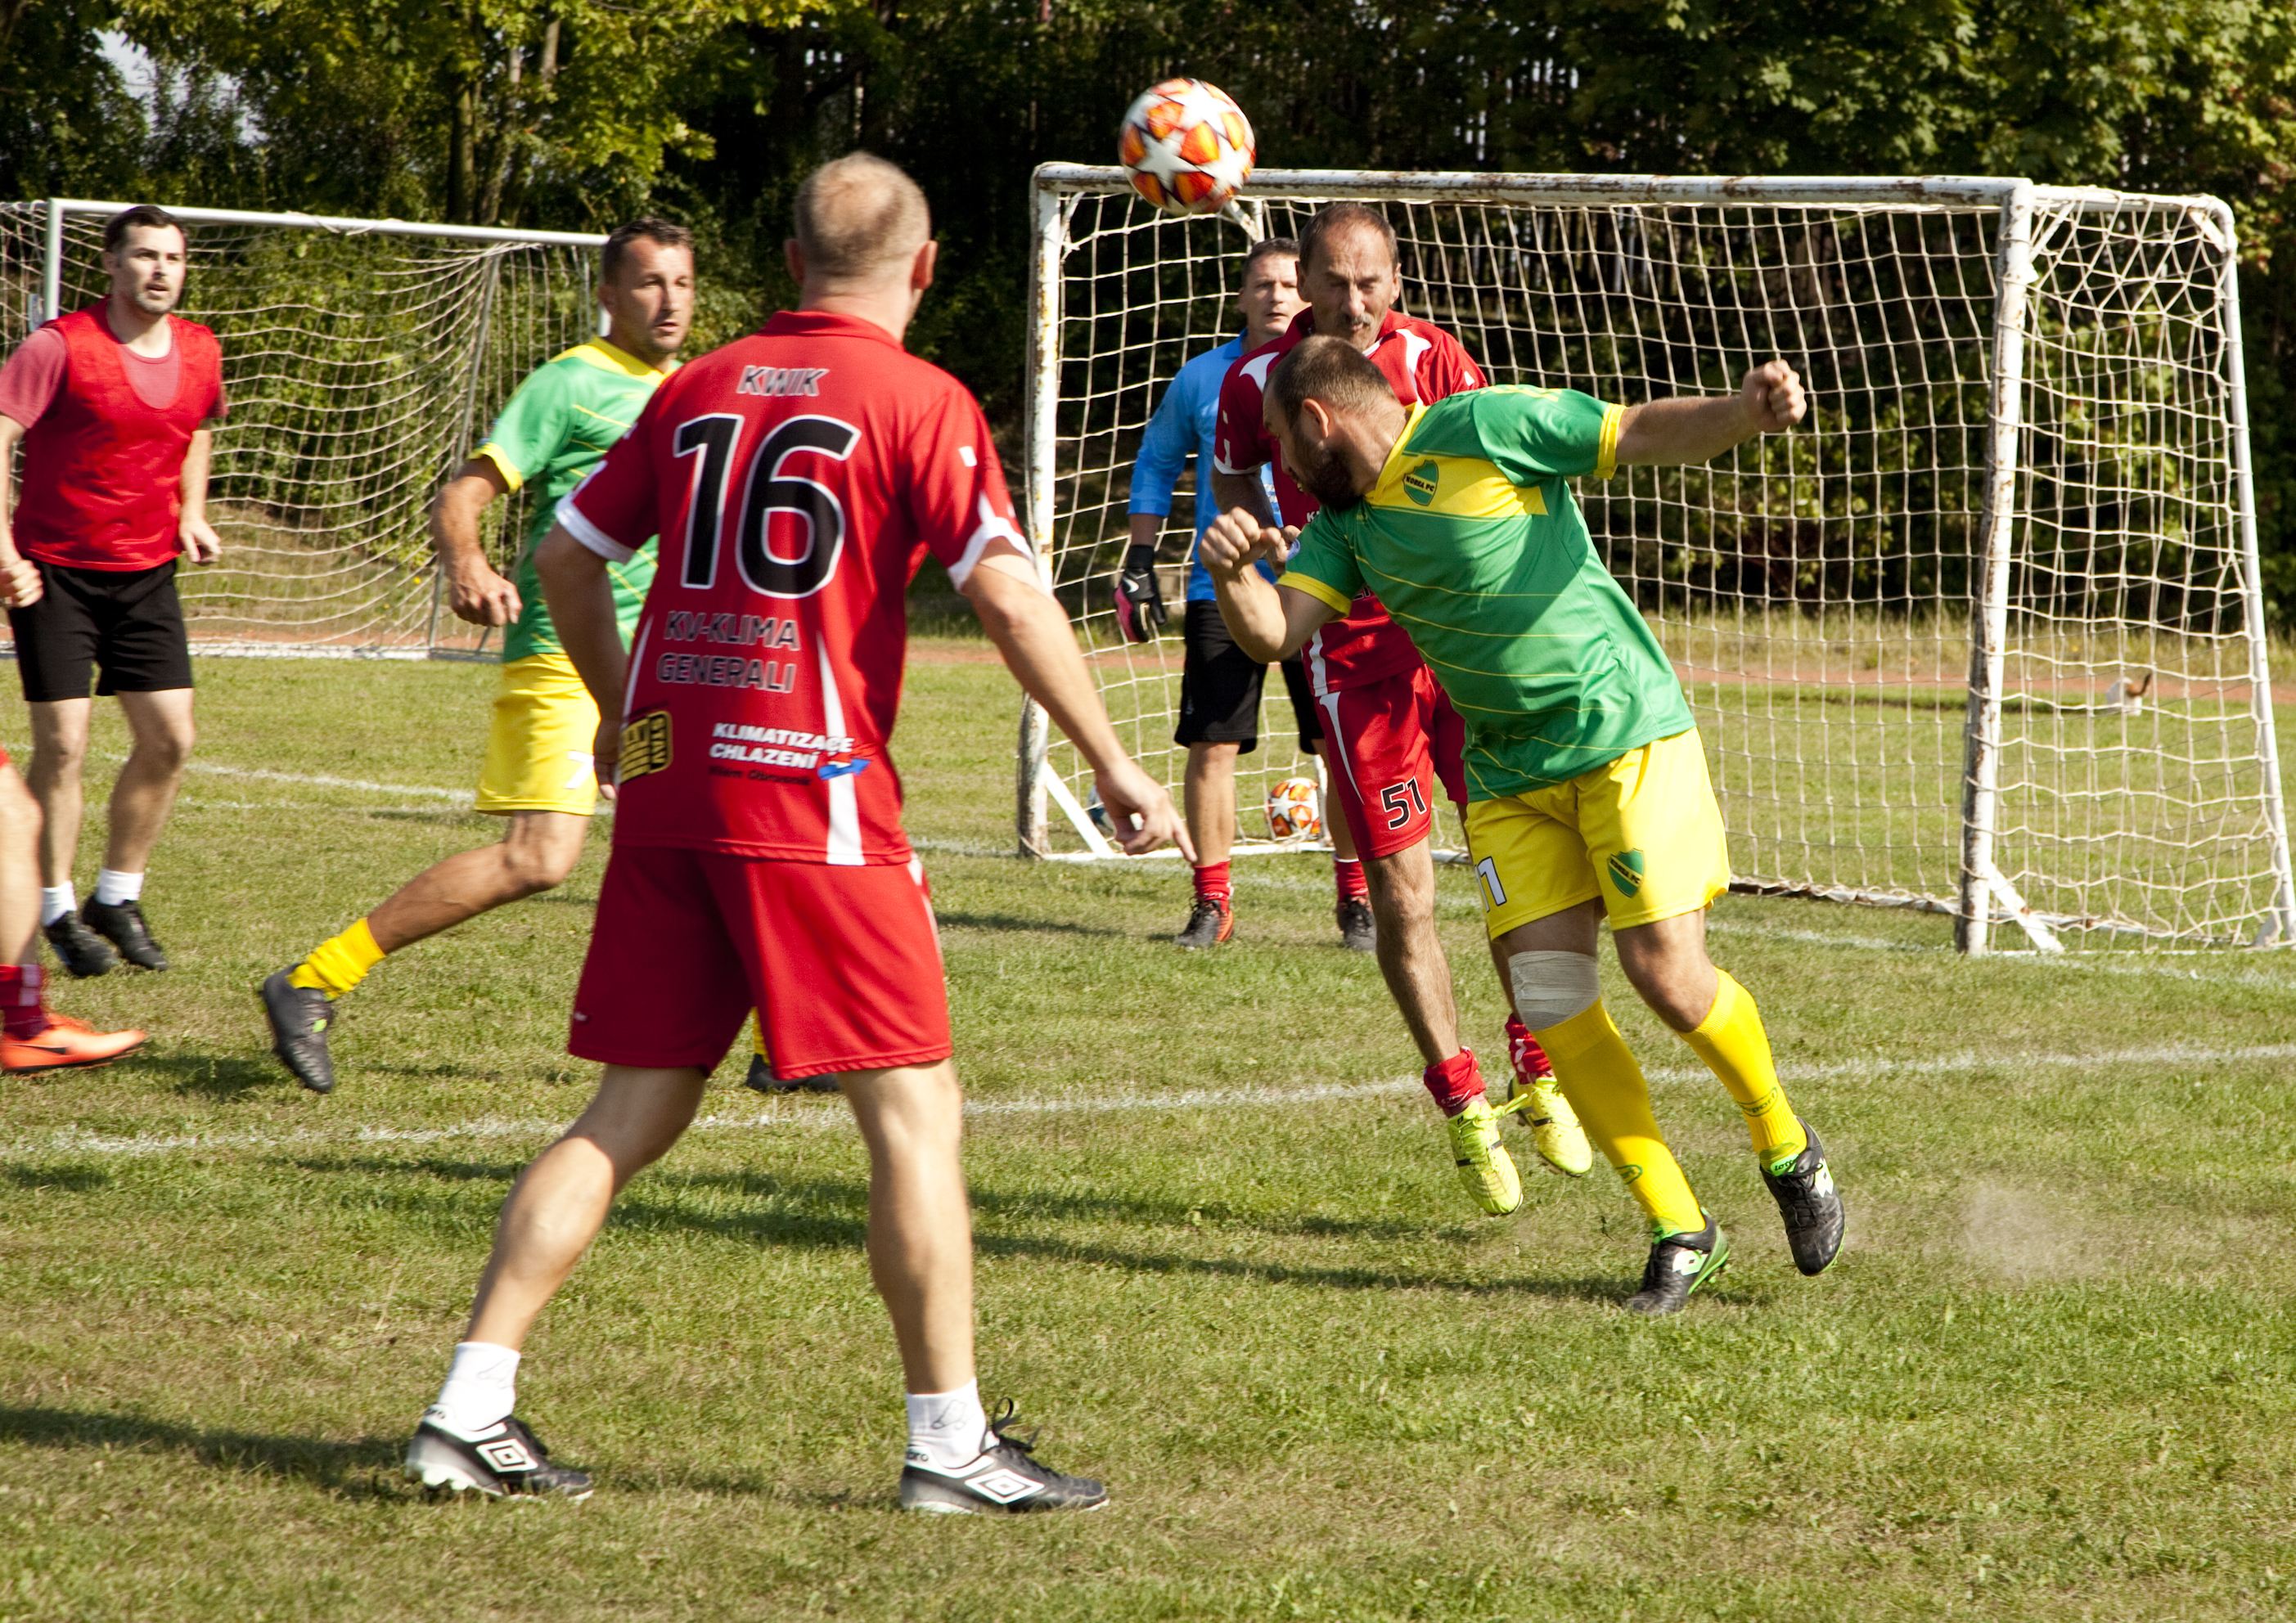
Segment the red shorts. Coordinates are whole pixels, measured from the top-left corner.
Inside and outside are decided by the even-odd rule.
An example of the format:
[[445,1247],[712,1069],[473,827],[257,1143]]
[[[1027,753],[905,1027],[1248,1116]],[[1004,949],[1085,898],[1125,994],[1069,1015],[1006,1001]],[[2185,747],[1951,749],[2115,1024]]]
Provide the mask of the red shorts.
[[1422,664],[1367,684],[1324,694],[1318,701],[1324,725],[1330,791],[1343,811],[1361,857],[1382,857],[1406,848],[1429,836],[1433,825],[1432,803],[1437,781],[1454,802],[1464,806],[1467,797],[1463,763],[1464,724],[1431,672]]
[[736,1037],[748,1011],[756,1007],[775,1072],[785,1078],[939,1062],[952,1052],[943,963],[922,865],[835,866],[618,843],[610,857],[572,1016],[568,1052],[585,1060],[646,1068],[715,1068]]

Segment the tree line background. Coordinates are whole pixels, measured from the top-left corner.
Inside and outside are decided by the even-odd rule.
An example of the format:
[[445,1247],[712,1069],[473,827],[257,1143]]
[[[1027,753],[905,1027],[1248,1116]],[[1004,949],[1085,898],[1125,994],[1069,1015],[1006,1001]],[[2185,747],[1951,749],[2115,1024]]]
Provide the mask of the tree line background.
[[[1023,365],[1029,168],[1044,159],[1111,161],[1115,119],[1139,88],[1169,72],[1210,78],[1246,106],[1270,166],[1698,173],[1972,173],[2223,196],[2239,213],[2251,415],[2267,595],[2283,627],[2296,621],[2296,10],[2282,0],[1860,0],[1815,8],[1749,0],[1452,0],[1414,7],[1292,0],[0,0],[0,198],[68,195],[582,229],[654,210],[693,224],[703,242],[700,337],[730,337],[791,292],[778,258],[791,193],[808,168],[858,143],[902,162],[927,190],[944,242],[943,276],[913,341],[976,389],[1000,426],[1018,422]],[[149,55],[149,75],[122,73],[122,42]]]

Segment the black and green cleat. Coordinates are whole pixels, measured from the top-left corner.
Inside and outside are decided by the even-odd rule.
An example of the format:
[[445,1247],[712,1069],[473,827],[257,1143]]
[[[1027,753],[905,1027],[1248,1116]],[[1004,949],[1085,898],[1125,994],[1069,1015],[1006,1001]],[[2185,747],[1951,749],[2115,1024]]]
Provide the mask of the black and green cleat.
[[1808,1144],[1784,1173],[1775,1174],[1764,1168],[1763,1176],[1779,1209],[1797,1268],[1807,1277],[1823,1273],[1840,1252],[1846,1227],[1845,1212],[1816,1133],[1802,1121]]
[[1727,1237],[1709,1214],[1703,1230],[1669,1234],[1653,1242],[1639,1291],[1626,1302],[1626,1310],[1647,1316],[1661,1316],[1681,1311],[1691,1294],[1726,1266],[1729,1254]]

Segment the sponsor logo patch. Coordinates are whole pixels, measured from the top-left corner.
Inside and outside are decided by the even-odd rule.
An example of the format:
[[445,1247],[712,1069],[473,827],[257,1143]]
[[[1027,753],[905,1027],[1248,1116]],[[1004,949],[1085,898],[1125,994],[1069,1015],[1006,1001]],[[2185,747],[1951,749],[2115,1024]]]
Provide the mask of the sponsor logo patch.
[[1415,504],[1424,507],[1431,505],[1438,494],[1438,465],[1431,460],[1423,463],[1406,474],[1402,481],[1406,495]]
[[1607,871],[1613,887],[1625,898],[1631,898],[1636,896],[1642,887],[1646,873],[1646,859],[1643,852],[1636,848],[1616,853],[1607,862]]
[[672,762],[671,716],[665,710],[654,710],[630,719],[622,731],[618,762],[618,780],[623,783],[667,768]]

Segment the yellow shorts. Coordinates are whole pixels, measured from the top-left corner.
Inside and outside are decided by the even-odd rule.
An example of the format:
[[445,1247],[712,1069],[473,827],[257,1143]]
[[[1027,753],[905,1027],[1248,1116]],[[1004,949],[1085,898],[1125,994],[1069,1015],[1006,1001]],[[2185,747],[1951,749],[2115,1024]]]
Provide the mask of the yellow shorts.
[[475,805],[477,811],[495,815],[541,810],[591,816],[597,798],[592,751],[600,716],[570,660],[562,652],[536,654],[503,664]]
[[1563,783],[1504,799],[1473,801],[1466,807],[1466,829],[1489,936],[1495,939],[1515,928],[1600,897],[1614,930],[1699,911],[1728,888],[1730,873],[1725,829],[1695,729],[1643,746]]

